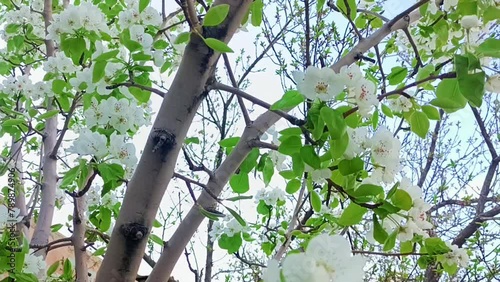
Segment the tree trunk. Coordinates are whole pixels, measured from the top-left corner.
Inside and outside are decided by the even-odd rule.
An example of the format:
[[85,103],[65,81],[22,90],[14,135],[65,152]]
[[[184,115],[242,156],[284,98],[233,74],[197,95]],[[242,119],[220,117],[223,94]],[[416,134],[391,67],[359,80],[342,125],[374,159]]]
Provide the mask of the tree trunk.
[[[136,170],[128,185],[119,216],[117,220],[101,267],[97,275],[97,282],[124,281],[134,281],[147,243],[147,238],[163,196],[173,174],[178,155],[189,128],[201,102],[209,92],[205,88],[208,79],[213,75],[219,55],[204,44],[203,40],[193,32],[189,43],[186,47],[181,64],[169,90],[163,101],[142,155]],[[210,35],[205,37],[214,37],[227,43],[239,26],[252,1],[248,0],[219,0],[213,5],[230,4],[230,11],[225,22],[218,27],[209,29]],[[165,276],[159,281],[164,281],[169,276]]]

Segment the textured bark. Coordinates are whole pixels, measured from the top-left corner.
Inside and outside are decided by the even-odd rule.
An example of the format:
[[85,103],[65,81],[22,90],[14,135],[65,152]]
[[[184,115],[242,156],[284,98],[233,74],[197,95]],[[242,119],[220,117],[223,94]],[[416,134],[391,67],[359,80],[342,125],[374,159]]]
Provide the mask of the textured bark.
[[71,239],[74,249],[75,256],[75,260],[76,282],[84,282],[88,281],[88,274],[87,255],[85,247],[86,217],[85,219],[84,215],[86,208],[86,203],[85,196],[74,198],[73,226],[74,230]]
[[[31,246],[44,246],[48,243],[51,232],[50,227],[52,223],[55,205],[55,196],[57,180],[57,159],[50,157],[57,140],[57,116],[52,118],[47,119],[45,126],[43,145],[43,153],[44,155],[42,167],[43,179],[41,190],[41,196],[42,196],[39,216],[31,242]],[[52,19],[52,0],[45,0],[43,14],[46,31]],[[46,40],[45,43],[47,52],[46,53],[48,58],[54,55],[54,43],[50,40]],[[53,99],[49,97],[47,104],[47,111],[53,110]],[[46,256],[46,249],[42,248],[34,254],[39,255]]]
[[[205,88],[207,81],[213,74],[219,55],[208,48],[198,36],[192,35],[189,43],[186,47],[181,63],[169,91],[163,101],[142,155],[136,170],[128,185],[120,213],[114,228],[103,263],[97,275],[97,282],[126,281],[135,281],[137,271],[141,262],[147,242],[147,236],[150,231],[158,209],[165,191],[172,177],[180,149],[197,110],[201,102],[208,93]],[[220,0],[213,5],[230,4],[230,12],[225,22],[217,28],[211,28],[209,37],[215,37],[224,42],[228,42],[238,27],[252,0]],[[155,136],[159,130],[165,131],[175,138],[175,143],[168,143],[158,150],[152,150],[156,147]],[[165,281],[169,276],[165,277],[155,281]]]

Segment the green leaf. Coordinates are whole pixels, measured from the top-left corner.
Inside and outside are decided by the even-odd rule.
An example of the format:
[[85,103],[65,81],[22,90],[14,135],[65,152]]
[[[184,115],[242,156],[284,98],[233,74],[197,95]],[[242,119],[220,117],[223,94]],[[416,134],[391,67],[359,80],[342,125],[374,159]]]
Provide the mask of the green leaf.
[[409,241],[401,242],[400,243],[400,253],[411,253],[413,251],[414,247],[414,243],[410,240]]
[[64,80],[56,79],[52,81],[52,89],[55,94],[62,94],[64,89],[67,85],[67,84]]
[[263,15],[263,11],[264,5],[262,0],[254,0],[250,7],[251,13],[251,24],[256,27],[260,26],[262,22]]
[[381,108],[383,113],[388,117],[392,118],[394,116],[391,109],[386,105],[385,104],[381,104]]
[[59,267],[60,261],[58,260],[56,261],[48,268],[46,273],[47,275],[47,277],[49,277],[56,272],[56,271]]
[[59,113],[59,110],[53,110],[49,111],[40,115],[40,116],[37,117],[40,119],[48,119],[55,116]]
[[339,219],[339,225],[345,226],[349,226],[357,224],[361,221],[364,215],[367,211],[367,208],[363,207],[360,206],[352,202],[351,202],[344,211]]
[[245,193],[249,191],[249,179],[248,174],[236,174],[231,177],[230,181],[230,185],[232,189],[235,193],[241,194]]
[[118,164],[99,163],[97,167],[100,176],[103,180],[104,184],[111,181],[123,179],[125,172],[122,166]]
[[107,64],[107,61],[99,61],[95,62],[93,70],[92,83],[96,83],[103,79],[105,75],[105,68]]
[[295,90],[290,90],[286,92],[285,93],[282,98],[273,104],[270,109],[271,110],[275,111],[276,110],[288,110],[292,109],[303,102],[304,102],[304,96],[300,94],[301,93]]
[[99,248],[91,254],[94,256],[103,256],[105,254],[106,248],[107,247],[103,247]]
[[283,170],[285,171],[280,171],[279,174],[285,179],[294,179],[296,177],[295,173],[291,170]]
[[212,49],[221,53],[233,53],[233,50],[225,43],[217,39],[213,38],[205,38],[204,41],[206,45]]
[[142,13],[149,4],[150,2],[150,0],[139,0],[139,13]]
[[163,247],[165,243],[164,242],[160,237],[156,235],[151,233],[149,236],[149,239],[153,242]]
[[200,144],[200,141],[198,137],[189,137],[184,140],[184,144],[188,145],[191,144]]
[[238,221],[240,225],[245,226],[246,226],[246,224],[245,220],[241,217],[239,213],[238,213],[234,210],[230,208],[225,206],[225,207],[237,221]]
[[305,165],[303,160],[302,159],[300,154],[298,153],[294,153],[292,156],[292,169],[296,177],[301,177],[305,169]]
[[341,174],[345,176],[351,174],[361,171],[364,167],[364,163],[362,159],[358,157],[350,160],[345,159],[341,161],[338,165],[339,170]]
[[408,75],[408,69],[403,67],[397,66],[398,67],[393,67],[391,70],[391,72],[387,77],[388,80],[390,85],[397,85],[401,83]]
[[500,8],[494,7],[490,7],[484,11],[483,17],[484,23],[495,20],[499,20],[500,18]]
[[[420,81],[428,77],[435,72],[435,68],[434,65],[430,64],[429,64],[424,67],[419,69],[415,81]],[[419,85],[425,85],[429,83],[430,82],[426,82],[421,84]]]
[[321,210],[322,205],[320,196],[319,195],[315,190],[312,190],[310,194],[311,205],[314,211],[316,212],[320,212]]
[[397,207],[407,211],[411,209],[413,204],[413,202],[411,196],[405,191],[401,189],[397,189],[394,194],[391,198],[391,202]]
[[457,78],[459,86],[460,91],[464,97],[468,99],[471,104],[476,107],[481,107],[484,92],[484,88],[486,76],[485,72],[478,72],[480,73],[469,74]]
[[220,141],[219,140],[219,144],[220,146],[225,148],[230,147],[234,147],[239,142],[240,138],[241,137],[230,137]]
[[282,135],[290,135],[301,136],[302,134],[302,130],[300,128],[296,127],[292,127],[280,131],[279,134]]
[[423,106],[422,107],[422,112],[426,114],[429,119],[434,120],[440,120],[441,118],[439,111],[434,107],[429,105],[425,105]]
[[357,9],[355,0],[347,0],[348,7],[347,5],[346,7],[346,0],[337,0],[337,7],[341,10],[344,15],[346,15],[349,13],[348,17],[352,20],[354,20],[356,17]]
[[61,224],[55,224],[51,226],[51,232],[57,232],[64,226]]
[[321,11],[326,1],[327,0],[317,0],[316,4],[316,8],[317,12]]
[[149,102],[151,94],[151,92],[149,91],[143,90],[139,88],[135,87],[131,87],[130,86],[129,91],[139,103],[145,103]]
[[257,160],[259,157],[260,156],[258,148],[253,148],[252,150],[242,163],[240,166],[240,171],[243,173],[247,173],[251,172],[253,168],[257,165]]
[[384,194],[384,190],[381,186],[370,184],[361,184],[361,185],[348,194],[351,194],[351,196],[358,197],[376,197]]
[[222,213],[214,210],[208,211],[199,205],[197,206],[200,213],[204,216],[210,219],[210,220],[217,221],[221,218],[225,217],[226,216]]
[[375,215],[377,214],[373,214],[373,228],[374,226],[373,232],[373,236],[375,240],[381,244],[384,244],[388,237],[388,233],[387,232],[383,227],[379,221],[377,216]]
[[500,39],[491,38],[487,38],[484,42],[479,45],[476,50],[478,52],[484,56],[488,57],[499,58],[500,56]]
[[348,146],[349,142],[349,136],[346,132],[340,139],[336,140],[332,140],[328,143],[330,143],[330,148],[329,150],[331,154],[333,159],[337,159],[341,157],[342,157]]
[[158,40],[153,43],[153,48],[156,50],[162,50],[166,48],[170,45],[167,41],[163,40]]
[[116,57],[117,54],[118,56],[119,51],[118,49],[103,53],[94,59],[95,62],[100,61],[106,61],[108,60]]
[[425,114],[421,112],[415,111],[410,117],[409,121],[411,130],[412,131],[422,138],[425,139],[426,136],[429,130],[430,124],[429,120],[426,114]]
[[297,179],[293,179],[289,181],[286,186],[286,192],[289,194],[293,194],[299,190],[301,186],[301,182]]
[[467,104],[467,100],[460,92],[457,79],[443,79],[438,85],[436,91],[436,99],[432,100],[430,103],[435,106],[439,107],[449,113],[454,112],[465,107]]
[[269,157],[266,157],[264,162],[264,166],[262,171],[263,177],[264,182],[265,186],[268,186],[274,174],[274,165],[272,161]]
[[223,249],[227,250],[229,254],[231,254],[237,252],[242,244],[242,240],[240,232],[230,237],[225,234],[221,235],[220,239],[218,240],[218,244],[221,249]]
[[174,42],[174,44],[178,44],[187,43],[190,39],[190,32],[181,32],[176,38]]
[[397,229],[389,235],[384,243],[383,250],[385,252],[392,250],[395,246],[396,240],[399,230]]
[[258,205],[256,209],[258,213],[259,214],[269,216],[270,214],[270,206],[266,205],[264,201],[262,200],[260,200]]
[[279,146],[278,151],[283,154],[292,156],[294,153],[298,153],[302,147],[302,141],[300,137],[296,136],[289,136],[283,140]]
[[425,239],[425,247],[429,255],[436,255],[448,253],[451,250],[441,238],[432,237],[430,238]]
[[228,14],[229,10],[229,4],[221,4],[219,5],[210,7],[210,8],[207,12],[203,21],[203,26],[216,26],[222,23],[226,18]]
[[99,230],[104,231],[104,232],[108,230],[110,228],[111,224],[112,213],[109,209],[102,206],[101,206],[99,210],[99,215],[100,219]]
[[306,164],[315,169],[319,169],[320,167],[321,162],[319,157],[315,152],[313,147],[309,145],[308,145],[301,148],[300,149],[300,155],[302,159]]
[[346,132],[347,126],[342,113],[325,106],[325,107],[321,108],[320,113],[328,128],[330,136],[331,136],[332,140],[337,140],[341,138]]

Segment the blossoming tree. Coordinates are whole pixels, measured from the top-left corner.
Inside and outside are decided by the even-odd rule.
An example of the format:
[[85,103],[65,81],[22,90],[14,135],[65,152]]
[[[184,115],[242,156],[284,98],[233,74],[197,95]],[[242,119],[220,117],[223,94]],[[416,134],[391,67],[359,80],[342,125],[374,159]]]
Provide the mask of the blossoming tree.
[[[383,15],[383,2],[346,0],[331,1],[247,0],[111,1],[6,1],[1,1],[5,47],[1,52],[0,71],[4,78],[0,90],[1,135],[11,137],[11,145],[2,151],[2,174],[8,177],[0,212],[0,223],[4,228],[1,241],[0,270],[16,281],[166,281],[183,253],[190,261],[186,249],[204,219],[209,221],[205,281],[212,280],[214,243],[249,267],[257,267],[255,281],[361,281],[375,277],[398,280],[413,276],[435,282],[443,275],[466,277],[459,268],[498,266],[482,251],[480,256],[464,247],[469,239],[479,242],[494,231],[486,224],[500,213],[495,187],[499,164],[498,147],[498,100],[492,98],[499,85],[495,59],[499,58],[500,41],[494,37],[500,13],[497,0],[424,0],[413,3],[391,19]],[[467,185],[475,178],[485,179],[477,196],[464,199],[455,187],[453,196],[437,190],[435,176],[445,185],[443,147],[439,142],[449,116],[470,110],[481,138],[474,155],[489,162],[486,173],[479,169],[465,181],[459,172],[455,183]],[[174,178],[183,182],[191,209],[168,227],[176,229],[168,239],[151,232],[162,225],[157,219],[164,193],[174,189]],[[279,66],[276,78],[281,79],[285,91],[276,102],[244,91],[245,86],[252,83],[251,72],[268,57]],[[248,65],[242,55],[231,61],[231,38],[248,26],[262,31],[261,53]],[[53,224],[55,209],[69,199],[73,207],[68,223],[72,236],[49,243],[50,232],[63,226]],[[465,226],[453,225],[451,236],[437,225],[447,224],[437,211],[456,204],[473,207],[473,213],[459,216]],[[51,249],[69,245],[74,248],[75,260],[65,260],[61,272],[58,263],[46,266],[44,260]],[[216,128],[216,137],[209,137],[205,127],[197,138],[189,129],[199,114]],[[153,125],[138,159],[132,139],[142,127]],[[104,256],[96,277],[89,278],[86,254],[94,246],[93,256]],[[397,275],[388,276],[389,260],[379,265],[373,256],[408,258],[397,266]],[[227,113],[236,110],[243,117],[244,129],[240,135],[229,129],[236,125]],[[145,277],[136,275],[143,259],[153,270]],[[255,261],[245,260],[243,246],[254,246]],[[161,98],[161,105],[155,116],[151,109],[152,94]],[[153,242],[162,254],[150,257],[144,250]],[[248,199],[255,200],[251,212],[239,207]],[[158,73],[174,77],[166,87]],[[288,126],[279,131],[273,126],[282,119]],[[232,62],[244,70],[238,80]],[[367,270],[379,267],[384,273],[370,275]],[[277,179],[285,183],[281,188],[271,183]],[[202,273],[190,267],[199,282]],[[217,69],[228,75],[227,85]],[[469,265],[469,256],[474,256],[474,266]],[[36,222],[32,237],[28,229]],[[249,111],[251,105],[264,111]],[[485,248],[494,253],[494,245]]]

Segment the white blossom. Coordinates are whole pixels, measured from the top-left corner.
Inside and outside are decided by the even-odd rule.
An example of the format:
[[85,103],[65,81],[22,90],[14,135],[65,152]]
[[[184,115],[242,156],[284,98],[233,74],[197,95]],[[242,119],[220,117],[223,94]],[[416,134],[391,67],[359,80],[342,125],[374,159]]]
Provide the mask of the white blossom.
[[474,28],[480,26],[480,22],[477,16],[478,15],[465,15],[467,16],[463,16],[460,22],[463,28],[468,29]]
[[400,95],[398,98],[390,100],[390,107],[393,112],[401,113],[410,111],[413,105],[411,101],[411,100],[404,96]]
[[123,164],[127,167],[134,167],[137,162],[137,158],[135,154],[135,147],[133,143],[126,143],[124,140],[126,136],[121,136],[116,134],[116,132],[113,132],[110,137],[110,143],[109,150],[110,154],[119,160]]
[[376,87],[374,83],[364,78],[361,78],[354,87],[349,89],[349,98],[354,101],[357,105],[359,109],[358,110],[359,114],[365,117],[369,116],[369,114],[373,107],[378,105],[379,101],[376,95]]
[[41,256],[37,256],[33,254],[26,254],[24,261],[23,272],[34,274],[38,279],[42,279],[43,282],[46,277],[46,264],[44,258]]
[[446,245],[451,249],[451,251],[445,254],[442,263],[449,265],[453,265],[457,264],[461,267],[467,267],[469,262],[469,257],[466,250],[462,248],[460,248],[456,245],[453,245],[446,241]]
[[354,87],[358,85],[360,79],[362,78],[362,74],[360,69],[358,65],[354,64],[349,65],[351,66],[345,66],[341,67],[340,72],[340,79],[341,77],[343,83],[348,87]]
[[[349,243],[346,239],[338,235],[332,236],[326,234],[322,234],[313,238],[309,243],[304,253],[294,253],[289,255],[284,259],[282,267],[282,272],[286,282],[297,281],[363,281],[364,272],[363,267],[365,263],[365,259],[359,256],[351,256],[351,251]],[[277,268],[274,268],[275,273]]]
[[494,93],[500,93],[500,75],[495,75],[488,77],[488,78],[485,84],[485,90]]
[[107,141],[105,136],[97,132],[92,132],[87,128],[83,128],[80,132],[79,138],[75,140],[71,147],[67,151],[81,155],[93,155],[97,157],[97,158],[101,158],[105,156],[108,152],[106,145]]
[[263,270],[262,277],[263,282],[281,282],[279,266],[279,262],[276,260],[272,259],[268,261],[267,268]]
[[145,8],[145,10],[141,13],[141,17],[143,24],[148,25],[157,26],[161,25],[162,21],[161,17],[157,10],[154,8],[150,6],[149,6]]
[[[323,101],[328,101],[334,98],[343,91],[343,86],[340,80],[338,75],[331,68],[325,67],[321,69],[313,66],[309,66],[306,71],[304,75],[304,79],[302,81],[298,80],[297,85],[298,91],[307,98],[311,100],[319,99]],[[297,74],[299,77],[301,76]]]
[[367,141],[368,127],[360,127],[353,129],[347,126],[347,133],[349,137],[349,142],[345,152],[344,153],[344,157],[347,159],[352,159],[367,149]]

